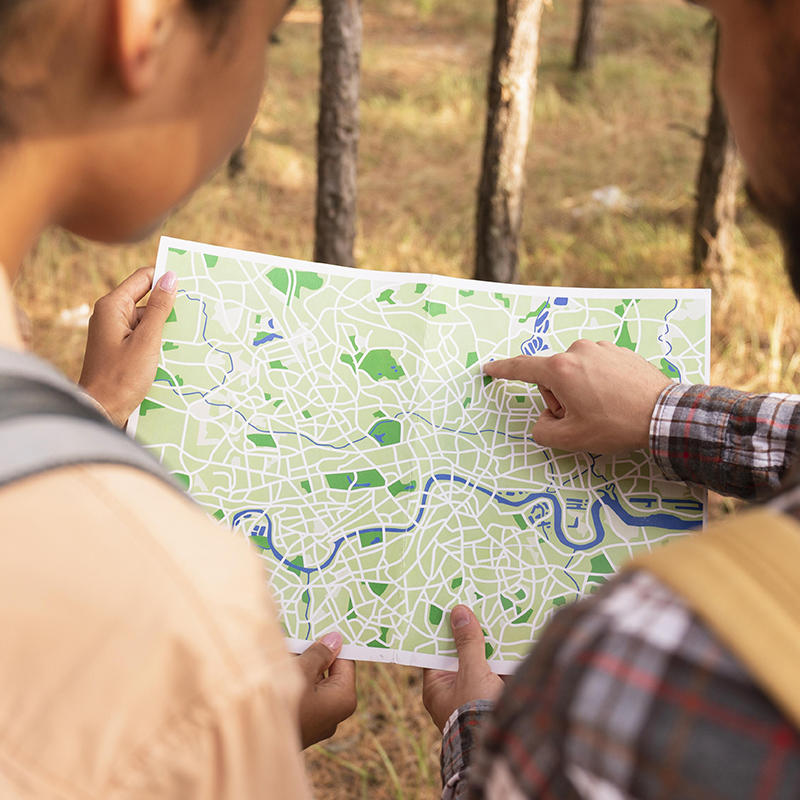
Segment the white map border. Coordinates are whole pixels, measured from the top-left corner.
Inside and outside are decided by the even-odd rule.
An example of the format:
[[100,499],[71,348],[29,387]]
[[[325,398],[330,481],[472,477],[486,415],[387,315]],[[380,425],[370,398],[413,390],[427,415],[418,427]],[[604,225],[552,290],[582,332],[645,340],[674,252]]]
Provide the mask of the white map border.
[[[446,286],[454,288],[478,287],[486,291],[497,291],[500,286],[505,293],[536,297],[556,287],[560,296],[585,298],[616,299],[623,293],[631,299],[661,299],[666,292],[678,299],[703,301],[706,308],[705,345],[703,379],[707,384],[710,379],[711,289],[608,289],[530,285],[502,284],[423,273],[383,271],[343,267],[312,262],[163,236],[160,240],[153,282],[153,287],[166,271],[169,247],[204,254],[258,262],[268,258],[270,265],[292,269],[307,268],[313,271],[351,278],[356,274],[377,282],[397,284],[427,283],[431,286]],[[421,654],[393,649],[384,650],[358,645],[343,645],[341,657],[352,660],[402,664],[406,666],[453,670],[457,668],[458,661],[456,657]],[[491,658],[488,662],[496,673],[511,675],[522,662]],[[312,641],[286,638],[287,650],[293,653],[301,653],[311,645]],[[135,437],[139,416],[138,407],[129,418],[127,429],[129,436]],[[704,497],[703,528],[707,527],[708,519],[707,492]]]

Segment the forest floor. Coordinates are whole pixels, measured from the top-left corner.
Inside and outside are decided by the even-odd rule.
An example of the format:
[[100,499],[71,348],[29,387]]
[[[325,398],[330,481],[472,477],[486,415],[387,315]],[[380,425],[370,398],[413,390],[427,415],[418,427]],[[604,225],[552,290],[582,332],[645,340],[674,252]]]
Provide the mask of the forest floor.
[[[527,165],[527,191],[521,247],[521,282],[581,286],[689,287],[706,285],[689,270],[689,252],[696,177],[708,107],[713,36],[705,11],[674,0],[615,0],[608,4],[600,59],[592,76],[575,77],[569,68],[577,18],[578,0],[555,0],[544,16],[535,125]],[[365,268],[471,276],[475,202],[485,117],[485,87],[493,29],[494,0],[366,0],[357,262]],[[268,84],[249,147],[247,171],[233,181],[223,169],[165,224],[159,233],[308,260],[313,252],[319,29],[318,5],[302,0],[279,29],[280,44],[271,48]],[[437,798],[439,737],[422,709],[418,670],[363,664],[359,668],[360,709],[331,740],[311,750],[307,759],[317,798]],[[741,201],[735,265],[725,290],[713,294],[712,381],[750,390],[798,391],[800,312],[786,280],[778,240]],[[80,369],[86,330],[63,323],[61,312],[93,302],[136,268],[154,263],[158,237],[131,248],[97,246],[55,230],[40,238],[14,291],[32,322],[34,349],[76,378]],[[593,190],[617,185],[631,203],[619,211],[597,208],[591,199]],[[724,513],[731,505],[716,499],[713,514]]]

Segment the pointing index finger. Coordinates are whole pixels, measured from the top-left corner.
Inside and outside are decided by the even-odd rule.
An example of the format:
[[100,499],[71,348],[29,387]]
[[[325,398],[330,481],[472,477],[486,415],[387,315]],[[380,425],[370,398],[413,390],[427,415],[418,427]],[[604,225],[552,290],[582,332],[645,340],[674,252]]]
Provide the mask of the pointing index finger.
[[484,365],[484,371],[489,377],[522,381],[533,384],[542,382],[546,383],[549,358],[543,357],[521,355],[511,358],[498,360],[489,362]]

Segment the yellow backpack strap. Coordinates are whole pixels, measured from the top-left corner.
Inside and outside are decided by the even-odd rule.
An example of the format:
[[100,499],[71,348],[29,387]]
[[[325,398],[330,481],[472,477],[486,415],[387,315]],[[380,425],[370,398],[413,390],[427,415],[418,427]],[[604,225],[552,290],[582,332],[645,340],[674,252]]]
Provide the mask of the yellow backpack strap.
[[633,560],[625,569],[645,569],[676,591],[749,670],[760,687],[796,726],[800,729],[800,523],[792,517],[764,508],[747,512],[717,524],[698,536],[685,539]]

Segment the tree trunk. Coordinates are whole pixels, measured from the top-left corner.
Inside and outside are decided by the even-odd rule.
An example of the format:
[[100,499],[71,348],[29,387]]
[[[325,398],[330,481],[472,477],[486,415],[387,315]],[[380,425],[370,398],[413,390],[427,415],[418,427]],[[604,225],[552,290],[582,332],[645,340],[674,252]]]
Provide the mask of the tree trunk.
[[713,282],[720,286],[724,285],[731,266],[732,254],[732,238],[735,222],[735,204],[740,181],[740,172],[737,147],[716,87],[715,79],[719,45],[719,35],[717,35],[712,76],[712,101],[705,144],[697,182],[697,206],[692,245],[692,260],[694,272],[707,274]]
[[602,29],[603,0],[582,0],[578,35],[574,54],[573,71],[589,71],[594,67],[597,51],[597,43],[600,37]]
[[322,0],[323,18],[322,27],[320,113],[318,127],[318,186],[316,220],[315,261],[354,267],[354,246],[356,223],[357,167],[359,132],[360,61],[362,45],[361,0]]
[[533,116],[539,49],[539,34],[544,0],[498,0],[495,38],[488,92],[487,122],[481,177],[478,195],[475,278],[483,280],[509,282],[515,281],[518,262],[518,245],[523,205],[525,163]]

